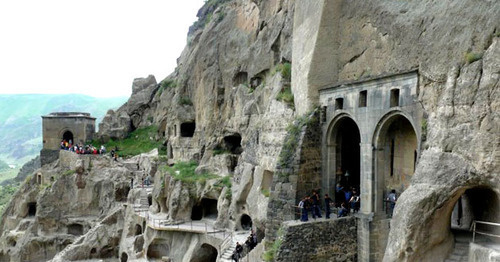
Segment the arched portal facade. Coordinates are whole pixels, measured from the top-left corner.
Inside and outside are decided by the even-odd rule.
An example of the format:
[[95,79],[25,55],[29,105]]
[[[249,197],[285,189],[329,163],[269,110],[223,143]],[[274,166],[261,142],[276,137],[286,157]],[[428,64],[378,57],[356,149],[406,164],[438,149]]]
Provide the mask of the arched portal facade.
[[396,191],[396,196],[408,188],[415,169],[418,155],[418,143],[415,129],[410,121],[401,111],[391,111],[380,120],[374,135],[374,166],[375,174],[373,187],[375,190],[373,206],[374,212],[383,212],[390,217],[392,213],[391,203],[387,201],[387,197],[391,191]]
[[356,216],[358,220],[358,253],[360,261],[379,261],[383,255],[389,231],[390,215],[386,213],[386,194],[394,188],[398,195],[408,187],[419,157],[422,114],[422,109],[418,101],[418,75],[416,70],[404,73],[338,85],[320,90],[320,122],[322,130],[322,192],[342,198],[336,189],[337,183],[345,189],[354,188],[360,193],[360,212]]
[[332,188],[333,186],[348,189],[356,189],[359,193],[360,185],[360,134],[358,126],[354,119],[349,114],[343,113],[332,121],[327,141],[328,153],[328,164],[329,176],[327,177],[329,188],[324,192],[336,192],[332,195],[336,203],[344,202],[344,194],[340,190]]

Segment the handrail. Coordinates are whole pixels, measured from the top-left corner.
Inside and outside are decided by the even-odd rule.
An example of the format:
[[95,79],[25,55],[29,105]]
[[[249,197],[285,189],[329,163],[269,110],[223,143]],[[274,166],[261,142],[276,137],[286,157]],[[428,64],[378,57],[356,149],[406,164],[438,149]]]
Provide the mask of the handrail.
[[482,232],[476,230],[476,225],[479,224],[483,224],[492,226],[496,226],[500,227],[500,223],[489,222],[483,221],[478,221],[474,220],[472,224],[473,238],[472,242],[475,242],[475,236],[476,232],[478,234],[485,235],[487,236],[500,238],[500,235],[498,235]]
[[[228,236],[227,237],[226,235],[224,239],[219,246],[220,257],[221,256],[222,256],[226,248],[230,247],[228,246],[224,246],[228,244],[228,243],[232,243],[233,239],[233,234],[232,232],[228,232]],[[224,251],[223,249],[224,247]]]

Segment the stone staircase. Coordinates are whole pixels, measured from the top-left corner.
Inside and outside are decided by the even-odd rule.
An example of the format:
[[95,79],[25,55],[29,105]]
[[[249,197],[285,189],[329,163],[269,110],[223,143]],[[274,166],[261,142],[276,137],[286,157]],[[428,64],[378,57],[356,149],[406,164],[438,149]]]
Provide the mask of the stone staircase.
[[219,260],[217,261],[222,262],[234,262],[231,257],[236,247],[236,243],[235,241],[231,241],[227,247],[226,247],[221,256]]
[[140,198],[138,199],[136,199],[136,203],[133,205],[135,213],[143,212],[147,212],[149,209],[148,194],[149,194],[153,191],[153,187],[151,185],[149,186],[145,186],[142,188],[141,189],[140,194]]
[[446,262],[468,262],[469,248],[469,244],[472,239],[471,233],[466,231],[460,231],[456,230],[458,231],[454,231],[455,239],[454,248],[452,252],[445,261]]
[[[236,243],[238,242],[242,245],[244,245],[244,243],[249,235],[250,235],[250,231],[240,231],[229,237],[221,244],[221,250],[222,255],[220,257],[218,261],[221,262],[234,262],[231,257],[236,247]],[[244,261],[241,258],[240,261]]]
[[446,262],[468,262],[469,244],[470,243],[467,243],[455,242],[455,246],[453,251],[448,257],[445,261]]

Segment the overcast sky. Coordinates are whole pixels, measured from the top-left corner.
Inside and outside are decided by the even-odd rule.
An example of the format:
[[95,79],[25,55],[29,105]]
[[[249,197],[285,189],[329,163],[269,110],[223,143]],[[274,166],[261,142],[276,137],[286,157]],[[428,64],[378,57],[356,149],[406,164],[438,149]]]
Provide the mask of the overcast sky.
[[181,1],[161,0],[0,0],[0,94],[25,93],[48,93],[52,94],[71,93],[78,93],[101,97],[110,96],[130,96],[133,78],[154,74],[158,82],[172,72],[176,65],[176,61],[185,45],[188,28],[196,19],[196,14],[204,0],[185,0]]

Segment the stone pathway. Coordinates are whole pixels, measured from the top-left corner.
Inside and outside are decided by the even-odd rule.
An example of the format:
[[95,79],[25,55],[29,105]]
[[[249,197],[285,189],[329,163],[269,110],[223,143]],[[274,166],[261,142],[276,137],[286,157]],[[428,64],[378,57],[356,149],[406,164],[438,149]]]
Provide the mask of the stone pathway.
[[[223,262],[233,262],[232,258],[231,257],[236,247],[236,243],[238,242],[242,245],[244,245],[244,243],[250,234],[252,232],[248,231],[239,231],[234,233],[233,237],[229,240],[226,247],[221,251],[222,255],[218,261]],[[243,259],[239,261],[245,261],[243,257]],[[224,242],[223,245],[224,247]]]
[[469,249],[469,244],[472,240],[472,233],[467,231],[458,230],[454,230],[455,239],[454,248],[453,252],[449,255],[445,262],[466,262],[468,261]]

